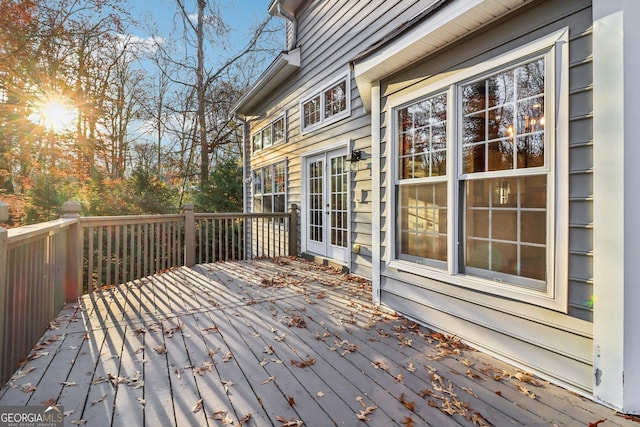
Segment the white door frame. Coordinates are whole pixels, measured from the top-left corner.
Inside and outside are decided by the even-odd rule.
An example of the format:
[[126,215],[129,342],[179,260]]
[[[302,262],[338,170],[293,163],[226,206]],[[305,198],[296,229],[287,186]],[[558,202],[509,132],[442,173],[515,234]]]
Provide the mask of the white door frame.
[[[351,203],[352,198],[351,185],[351,174],[347,166],[347,245],[343,248],[343,252],[341,256],[339,251],[335,254],[331,254],[330,250],[326,251],[320,250],[311,243],[309,239],[309,224],[310,220],[309,213],[309,204],[308,200],[310,189],[308,183],[309,178],[308,163],[311,159],[324,157],[324,161],[325,171],[323,175],[325,182],[325,188],[328,181],[328,159],[333,155],[342,155],[347,156],[350,141],[344,141],[316,150],[306,152],[301,155],[301,223],[300,227],[301,233],[301,252],[311,254],[328,259],[336,263],[349,267],[351,262]],[[329,249],[330,243],[328,231],[324,238],[326,243],[325,248]],[[328,216],[324,210],[324,217]]]

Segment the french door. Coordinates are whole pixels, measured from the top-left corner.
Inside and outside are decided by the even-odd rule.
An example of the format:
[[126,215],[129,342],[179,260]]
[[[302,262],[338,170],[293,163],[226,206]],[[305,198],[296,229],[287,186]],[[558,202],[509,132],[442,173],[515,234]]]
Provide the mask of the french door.
[[349,235],[348,206],[348,165],[346,161],[346,150],[338,150],[311,156],[306,159],[306,180],[305,184],[306,194],[306,201],[304,221],[303,226],[306,232],[306,250],[315,254],[336,260],[340,262],[347,262]]

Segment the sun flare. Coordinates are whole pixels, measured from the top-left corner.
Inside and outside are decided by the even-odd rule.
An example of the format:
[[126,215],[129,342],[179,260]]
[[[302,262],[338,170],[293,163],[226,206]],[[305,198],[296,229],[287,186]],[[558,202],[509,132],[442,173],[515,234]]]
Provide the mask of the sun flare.
[[41,124],[45,127],[58,133],[71,130],[75,125],[77,117],[77,110],[61,96],[47,96],[41,104],[37,106],[34,113],[29,118],[35,123]]

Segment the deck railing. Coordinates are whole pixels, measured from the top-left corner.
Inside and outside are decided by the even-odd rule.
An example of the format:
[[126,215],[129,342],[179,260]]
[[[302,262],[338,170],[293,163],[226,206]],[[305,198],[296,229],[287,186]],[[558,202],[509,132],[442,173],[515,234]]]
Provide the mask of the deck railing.
[[66,302],[75,302],[82,293],[106,286],[124,283],[180,266],[191,266],[200,263],[293,255],[297,255],[297,210],[294,204],[290,213],[195,213],[192,205],[185,205],[183,214],[98,217],[80,217],[80,203],[65,202],[61,219],[39,224],[6,230],[0,227],[0,382],[6,382],[37,341]]

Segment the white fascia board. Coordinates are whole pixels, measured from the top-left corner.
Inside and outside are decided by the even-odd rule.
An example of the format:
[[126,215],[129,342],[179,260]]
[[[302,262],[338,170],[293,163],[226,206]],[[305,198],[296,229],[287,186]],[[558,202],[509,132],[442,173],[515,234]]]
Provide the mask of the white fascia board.
[[371,89],[375,82],[400,70],[467,34],[471,33],[511,11],[531,1],[529,0],[458,0],[444,4],[429,17],[392,41],[368,55],[354,63],[354,75],[364,107],[368,112],[371,108]]
[[274,89],[280,85],[292,74],[300,68],[300,47],[286,52],[281,53],[264,72],[248,92],[244,94],[236,104],[232,111],[233,114],[247,118],[261,115],[254,111],[255,106],[267,97]]

